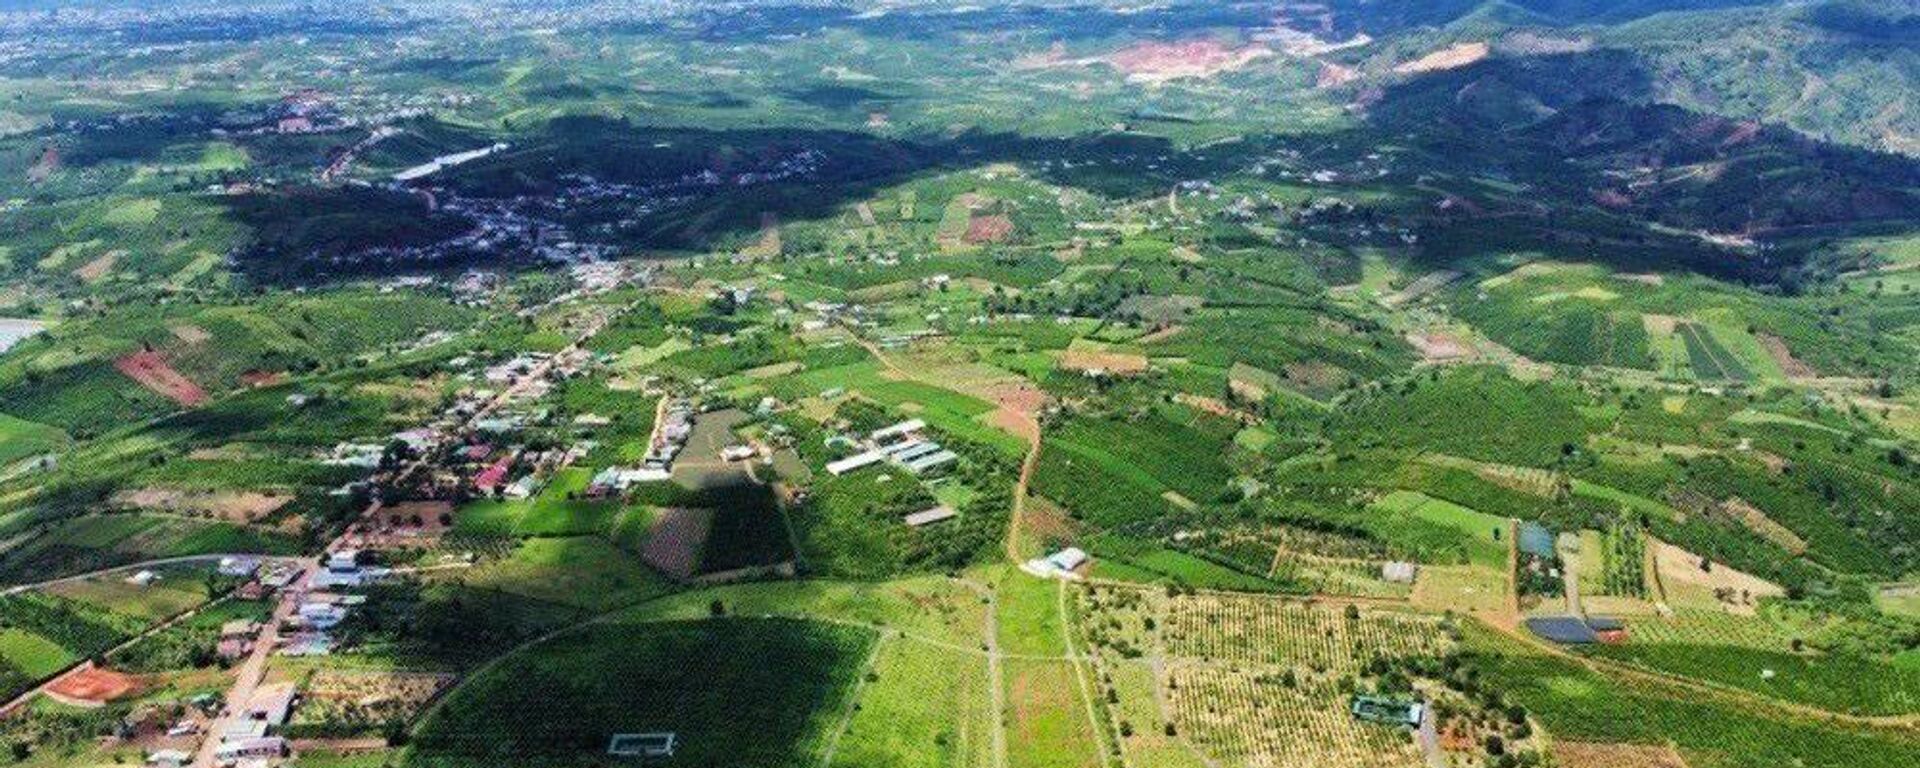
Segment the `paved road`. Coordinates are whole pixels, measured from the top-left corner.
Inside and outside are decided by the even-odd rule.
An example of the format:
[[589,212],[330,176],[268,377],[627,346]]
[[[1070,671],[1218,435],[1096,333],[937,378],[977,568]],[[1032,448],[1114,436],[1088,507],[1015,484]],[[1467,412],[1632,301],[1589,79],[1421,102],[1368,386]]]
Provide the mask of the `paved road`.
[[311,576],[318,566],[317,560],[306,564],[294,581],[276,595],[277,605],[248,658],[236,669],[236,681],[228,691],[221,714],[210,723],[192,764],[196,768],[213,768],[222,733],[240,717],[266,674],[268,662],[278,643],[281,624],[292,616]]
[[[278,642],[281,624],[292,616],[307,583],[327,553],[336,550],[349,535],[349,531],[344,531],[324,547],[319,556],[305,559],[300,574],[288,588],[280,591],[275,611],[249,657],[238,669],[235,681],[227,693],[223,713],[209,728],[196,754],[193,768],[213,768],[222,732],[251,698],[265,675],[268,664]],[[546,376],[562,357],[578,350],[619,313],[609,313],[595,319],[567,346],[530,369],[526,374],[504,389],[459,422],[455,431],[463,431],[508,403]],[[392,472],[390,483],[398,484],[432,463],[427,456],[421,456]],[[363,518],[381,508],[382,502],[376,500],[361,514]]]

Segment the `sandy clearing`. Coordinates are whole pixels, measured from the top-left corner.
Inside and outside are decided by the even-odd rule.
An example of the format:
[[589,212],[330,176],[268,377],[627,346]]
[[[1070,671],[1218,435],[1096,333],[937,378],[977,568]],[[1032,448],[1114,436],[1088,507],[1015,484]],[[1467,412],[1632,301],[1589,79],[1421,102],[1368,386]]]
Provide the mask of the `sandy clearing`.
[[187,344],[199,344],[211,339],[211,334],[200,326],[189,324],[169,326],[169,330],[174,337]]
[[1786,591],[1777,584],[1714,562],[1709,571],[1701,571],[1701,557],[1668,543],[1650,539],[1654,546],[1656,567],[1670,603],[1676,603],[1685,598],[1698,605],[1716,603],[1729,612],[1744,615],[1754,614],[1752,600],[1744,604],[1731,604],[1715,599],[1713,593],[1717,590],[1730,590],[1736,594],[1745,592],[1755,601],[1764,596],[1782,596]]
[[1431,52],[1419,58],[1396,66],[1393,71],[1402,74],[1415,74],[1453,69],[1466,66],[1486,58],[1490,51],[1489,45],[1483,41],[1457,44]]
[[1087,372],[1102,372],[1115,375],[1135,375],[1146,372],[1149,362],[1145,356],[1136,354],[1069,349],[1061,353],[1060,363],[1063,368]]
[[224,520],[236,522],[252,522],[278,509],[293,500],[293,495],[276,492],[236,491],[210,491],[151,486],[142,488],[119,491],[112,498],[114,504],[123,507],[183,514],[209,514]]

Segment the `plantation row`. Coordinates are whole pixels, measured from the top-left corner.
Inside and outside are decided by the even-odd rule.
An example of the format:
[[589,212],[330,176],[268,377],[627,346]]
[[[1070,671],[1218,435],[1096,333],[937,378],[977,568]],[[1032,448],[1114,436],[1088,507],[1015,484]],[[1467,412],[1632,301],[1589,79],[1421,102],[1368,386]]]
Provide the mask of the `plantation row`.
[[1313,603],[1271,599],[1205,595],[1168,601],[1162,633],[1168,654],[1207,660],[1304,667],[1325,672],[1352,671],[1376,656],[1391,658],[1440,655],[1451,645],[1438,618],[1405,613],[1337,608]]
[[1208,665],[1176,665],[1167,672],[1166,693],[1178,731],[1207,754],[1236,764],[1266,768],[1411,768],[1422,765],[1420,754],[1404,729],[1361,723],[1347,711],[1347,697],[1341,687],[1323,679],[1292,680],[1278,675],[1225,669]]

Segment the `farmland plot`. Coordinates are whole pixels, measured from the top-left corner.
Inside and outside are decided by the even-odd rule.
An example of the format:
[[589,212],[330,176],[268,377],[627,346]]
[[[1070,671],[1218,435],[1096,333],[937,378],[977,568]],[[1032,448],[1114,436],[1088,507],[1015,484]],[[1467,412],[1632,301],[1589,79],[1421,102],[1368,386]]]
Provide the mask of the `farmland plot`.
[[[1296,600],[1208,595],[1166,595],[1158,590],[1098,587],[1078,593],[1077,628],[1087,639],[1129,766],[1192,765],[1196,753],[1211,765],[1292,767],[1421,765],[1420,756],[1406,729],[1360,723],[1346,711],[1352,683],[1369,677],[1377,659],[1437,658],[1456,646],[1441,618],[1394,611],[1357,610]],[[1146,755],[1166,757],[1148,762]]]
[[406,766],[460,768],[510,764],[532,768],[589,765],[601,760],[613,735],[624,733],[673,732],[678,736],[673,765],[707,768],[817,766],[829,734],[847,707],[856,675],[875,639],[868,630],[787,620],[719,620],[649,624],[607,624],[590,626],[517,653],[460,685],[422,725]]
[[1201,594],[1168,602],[1162,634],[1168,654],[1205,660],[1281,666],[1300,666],[1333,673],[1351,671],[1376,655],[1391,658],[1437,655],[1450,646],[1438,617],[1395,611],[1362,611],[1357,618],[1348,618],[1339,607],[1307,601]]
[[1413,768],[1422,765],[1420,754],[1406,730],[1359,723],[1347,710],[1347,698],[1332,681],[1313,679],[1288,685],[1280,675],[1255,673],[1203,664],[1177,664],[1170,669],[1166,683],[1178,730],[1205,753],[1238,765],[1286,768]]

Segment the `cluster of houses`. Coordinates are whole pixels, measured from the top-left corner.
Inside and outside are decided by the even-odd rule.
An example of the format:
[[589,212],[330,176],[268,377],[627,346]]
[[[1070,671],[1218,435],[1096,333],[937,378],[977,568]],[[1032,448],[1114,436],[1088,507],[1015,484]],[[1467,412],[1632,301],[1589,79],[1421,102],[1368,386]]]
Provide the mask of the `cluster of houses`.
[[670,479],[673,463],[685,448],[693,433],[697,409],[690,401],[678,398],[671,398],[664,403],[649,441],[648,451],[639,467],[610,466],[597,473],[590,482],[587,490],[588,496],[601,497],[623,493],[634,485]]
[[952,464],[959,459],[959,455],[922,436],[927,424],[919,419],[912,419],[873,431],[857,445],[864,450],[829,463],[825,467],[831,475],[840,476],[867,467],[890,462],[915,475],[923,475]]
[[215,760],[223,765],[238,765],[250,762],[261,762],[283,757],[290,753],[289,743],[280,733],[288,723],[298,697],[297,688],[290,682],[261,685],[246,702],[238,708],[237,715],[216,736],[220,740],[215,752]]
[[[235,716],[217,733],[208,734],[218,741],[214,753],[215,764],[237,768],[266,767],[291,754],[291,744],[283,734],[298,700],[297,688],[290,682],[261,685],[246,701],[235,705]],[[183,749],[168,748],[151,751],[144,762],[150,768],[184,768],[194,764],[195,755]],[[167,731],[170,738],[191,736],[199,732],[199,725],[193,720],[184,720]],[[209,696],[195,702],[209,713],[217,703],[217,699]]]

